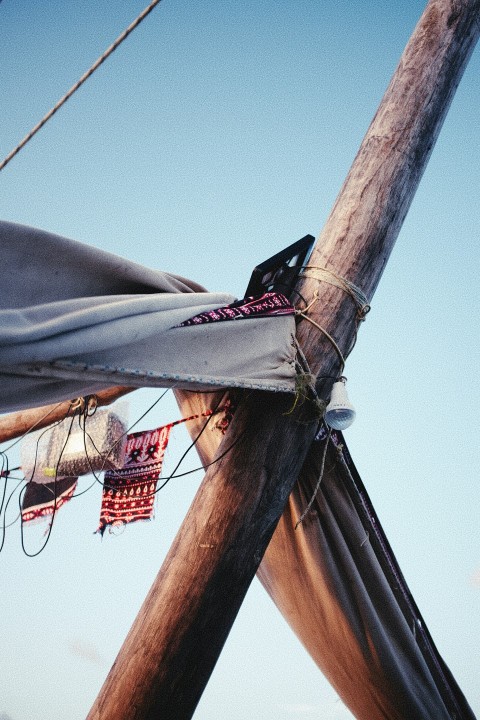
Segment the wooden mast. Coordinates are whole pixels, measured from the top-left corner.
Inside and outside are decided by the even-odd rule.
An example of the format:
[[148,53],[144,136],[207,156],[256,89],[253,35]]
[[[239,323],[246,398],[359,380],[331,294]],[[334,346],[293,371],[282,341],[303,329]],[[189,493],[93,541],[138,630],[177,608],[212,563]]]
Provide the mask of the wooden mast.
[[[180,530],[89,715],[89,720],[150,719],[181,720],[192,716],[301,467],[314,433],[314,422],[306,425],[297,421],[309,420],[308,407],[287,416],[288,399],[254,392],[242,401],[219,451],[231,450],[209,469]],[[479,32],[479,0],[430,0],[404,53],[315,248],[312,264],[328,268],[373,295]],[[307,280],[300,289],[307,302],[319,294],[308,315],[333,336],[344,351],[351,344],[355,325],[351,299],[336,287]],[[329,377],[338,370],[338,356],[313,325],[302,322],[298,336],[314,373]]]
[[[88,717],[92,720],[182,720],[192,716],[244,597],[278,521],[312,441],[315,425],[309,404],[288,415],[291,399],[254,392],[243,398],[218,454],[231,450],[209,469],[179,532]],[[480,0],[430,0],[404,53],[315,248],[312,264],[326,267],[355,284],[370,298],[378,283],[465,66],[478,37]],[[299,288],[308,302],[319,296],[309,312],[310,318],[332,335],[344,353],[351,344],[355,329],[355,307],[341,289],[309,279]],[[312,323],[301,322],[298,337],[313,372],[323,377],[337,374],[338,354]],[[203,447],[203,456],[211,455],[212,448]]]

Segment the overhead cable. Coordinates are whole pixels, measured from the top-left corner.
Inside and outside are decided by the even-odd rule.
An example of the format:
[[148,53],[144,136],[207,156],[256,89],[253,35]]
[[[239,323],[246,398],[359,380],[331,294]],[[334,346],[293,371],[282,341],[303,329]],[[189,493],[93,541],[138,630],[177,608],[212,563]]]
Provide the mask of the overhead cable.
[[6,157],[0,164],[0,172],[10,161],[31,139],[96,70],[117,48],[154,8],[162,0],[153,0],[122,33],[118,37],[68,91],[32,129],[23,139]]

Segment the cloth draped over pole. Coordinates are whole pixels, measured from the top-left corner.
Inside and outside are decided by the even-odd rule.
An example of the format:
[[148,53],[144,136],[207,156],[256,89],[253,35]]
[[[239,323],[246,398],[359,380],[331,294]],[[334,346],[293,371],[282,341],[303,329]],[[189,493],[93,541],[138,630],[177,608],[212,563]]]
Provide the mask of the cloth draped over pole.
[[[475,720],[475,716],[457,683],[439,653],[410,591],[349,452],[343,434],[334,430],[327,447],[321,484],[310,510],[300,525],[296,526],[317,485],[325,449],[326,432],[324,426],[314,441],[286,506],[257,571],[257,576],[285,619],[347,707],[361,720]],[[220,394],[200,395],[174,390],[183,414],[200,411],[204,402],[213,405],[221,401]],[[213,432],[201,436],[196,447],[205,466],[215,457],[219,439]],[[197,421],[189,426],[190,437],[196,437],[202,425]]]
[[326,440],[314,442],[296,486],[293,491],[257,573],[262,583],[309,653],[354,715],[365,720],[474,720],[475,716],[436,648],[405,581],[363,484],[353,463],[341,433],[335,431],[327,448],[325,467],[321,485],[311,509],[300,525],[296,525],[314,490],[319,475]]
[[[151,270],[97,249],[32,228],[0,222],[0,244],[4,277],[0,299],[0,408],[2,412],[41,405],[88,394],[115,385],[188,388],[198,390],[220,387],[237,387],[291,393],[295,388],[296,365],[294,308],[265,307],[264,312],[234,314],[235,321],[207,322],[208,314],[235,301],[228,293],[208,293],[198,284],[164,272]],[[200,315],[198,324],[187,321]]]
[[[7,223],[0,223],[0,243],[5,279],[0,304],[0,410],[14,410],[91,393],[113,385],[174,387],[178,398],[184,389],[247,388],[294,392],[296,371],[293,314],[279,314],[275,318],[255,316],[228,322],[209,322],[209,313],[234,301],[231,295],[205,293],[201,287],[183,278],[153,271],[104,252],[44,232]],[[261,581],[307,649],[354,715],[365,720],[474,720],[473,713],[437,651],[404,580],[340,434],[335,432],[328,447],[323,482],[310,512],[296,530],[295,526],[315,487],[323,457],[323,440],[314,441],[301,475],[257,573]],[[199,446],[203,463],[213,460],[214,446],[203,452]],[[33,498],[31,505],[40,507],[42,499]]]

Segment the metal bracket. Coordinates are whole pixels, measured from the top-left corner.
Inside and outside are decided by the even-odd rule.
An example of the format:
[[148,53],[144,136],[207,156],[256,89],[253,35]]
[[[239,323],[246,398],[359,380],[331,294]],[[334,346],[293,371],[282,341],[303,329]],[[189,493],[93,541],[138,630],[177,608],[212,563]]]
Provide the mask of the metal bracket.
[[280,292],[289,297],[297,279],[301,267],[305,265],[313,247],[315,240],[313,236],[308,234],[302,238],[254,268],[244,297],[257,296],[267,292]]

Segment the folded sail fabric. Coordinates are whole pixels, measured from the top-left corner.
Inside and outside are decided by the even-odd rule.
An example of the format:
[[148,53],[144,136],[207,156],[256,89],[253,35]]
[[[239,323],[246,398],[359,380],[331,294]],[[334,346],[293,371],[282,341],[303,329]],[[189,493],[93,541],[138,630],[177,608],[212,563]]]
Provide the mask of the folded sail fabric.
[[124,463],[121,469],[105,472],[100,517],[100,523],[97,530],[102,536],[107,526],[114,526],[123,525],[134,521],[151,519],[153,515],[156,486],[162,469],[163,461],[173,423],[154,430],[140,432],[128,435],[127,440]]
[[154,271],[95,248],[42,231],[0,221],[0,255],[3,271],[2,292],[0,296],[0,412],[46,404],[95,392],[113,385],[176,387],[203,389],[215,387],[240,387],[293,393],[295,386],[294,308],[283,307],[280,313],[271,312],[272,307],[265,307],[263,313],[245,314],[234,322],[204,322],[188,324],[191,319],[231,305],[236,299],[227,293],[207,293],[196,283],[159,271]]

